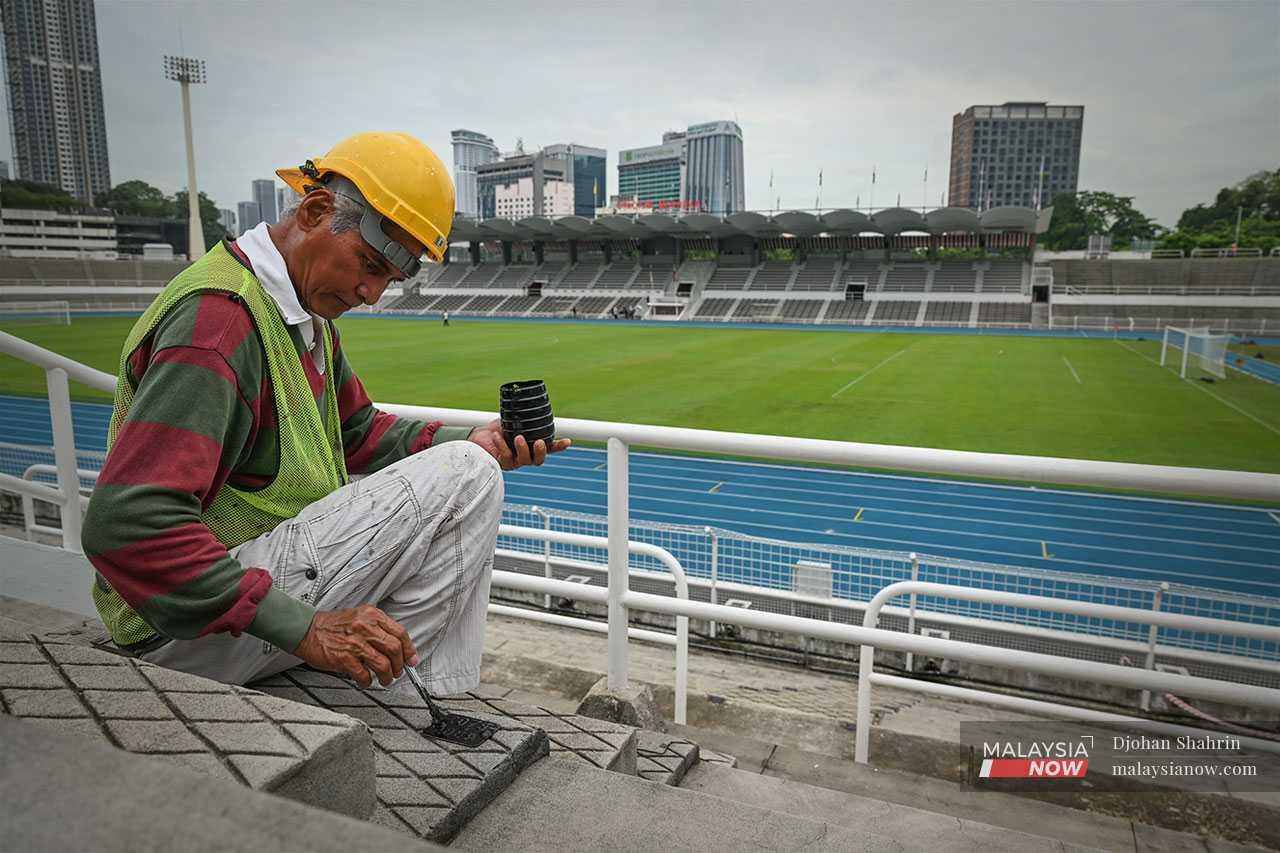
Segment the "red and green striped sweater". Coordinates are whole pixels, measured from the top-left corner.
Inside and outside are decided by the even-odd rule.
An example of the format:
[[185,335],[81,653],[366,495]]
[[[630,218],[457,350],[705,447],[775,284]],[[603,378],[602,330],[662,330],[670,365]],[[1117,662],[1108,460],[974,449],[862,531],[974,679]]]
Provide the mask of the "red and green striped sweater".
[[[277,416],[266,358],[248,309],[229,293],[211,292],[192,295],[175,306],[151,335],[127,358],[127,369],[137,389],[129,413],[101,471],[84,523],[82,544],[95,569],[160,635],[183,640],[217,632],[248,633],[291,652],[309,629],[315,609],[275,588],[266,568],[240,565],[199,518],[225,483],[248,491],[268,485],[278,470]],[[467,437],[468,429],[395,417],[375,409],[345,356],[333,329],[334,381],[348,473],[369,474],[435,443]],[[323,419],[327,408],[325,383],[303,343],[297,326],[288,327]]]

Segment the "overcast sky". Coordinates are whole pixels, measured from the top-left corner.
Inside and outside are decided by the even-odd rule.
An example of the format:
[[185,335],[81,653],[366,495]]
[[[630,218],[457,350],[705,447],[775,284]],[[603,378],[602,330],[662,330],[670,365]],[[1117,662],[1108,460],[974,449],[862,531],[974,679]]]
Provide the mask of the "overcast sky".
[[[1280,167],[1280,2],[837,2],[504,2],[209,2],[96,0],[112,182],[139,178],[172,193],[186,183],[178,86],[162,79],[161,55],[180,52],[207,59],[209,84],[192,90],[199,187],[225,208],[250,197],[249,181],[318,155],[347,134],[369,129],[403,130],[420,136],[452,166],[449,130],[462,126],[488,134],[506,151],[522,136],[526,148],[575,141],[609,150],[608,191],[616,193],[616,150],[659,143],[662,131],[712,119],[736,119],[743,128],[748,208],[813,206],[819,168],[824,169],[823,207],[870,203],[872,167],[878,170],[875,205],[925,203],[922,177],[928,166],[928,204],[935,205],[946,188],[952,115],[973,104],[1035,99],[1086,106],[1080,187],[1136,196],[1139,208],[1170,226],[1182,210],[1258,169]],[[0,144],[9,160],[7,123]]]

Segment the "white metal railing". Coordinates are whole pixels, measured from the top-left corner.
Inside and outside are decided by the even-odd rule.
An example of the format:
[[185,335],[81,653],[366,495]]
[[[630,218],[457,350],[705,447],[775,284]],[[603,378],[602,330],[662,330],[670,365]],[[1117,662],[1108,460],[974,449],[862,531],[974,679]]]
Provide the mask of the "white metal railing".
[[[1280,711],[1280,690],[1251,685],[995,647],[868,627],[751,610],[633,591],[629,587],[629,446],[633,444],[690,451],[1003,479],[1081,485],[1165,493],[1207,495],[1274,502],[1280,500],[1280,475],[907,447],[604,422],[564,418],[557,421],[558,434],[576,439],[607,442],[608,490],[608,584],[604,590],[537,576],[495,571],[495,582],[509,588],[607,604],[608,684],[614,691],[628,686],[628,611],[634,609],[891,650],[1048,674],[1143,690],[1161,690],[1246,707]],[[46,368],[59,489],[1,474],[0,485],[60,503],[63,507],[64,547],[79,552],[79,498],[67,381],[70,377],[101,390],[112,391],[115,378],[1,332],[0,350]],[[1262,631],[1270,642],[1280,637],[1275,627],[1119,608],[1134,622],[1185,625],[1212,623],[1213,630],[1234,634]],[[444,421],[457,426],[478,426],[493,420],[490,412],[385,404],[379,407],[393,414]],[[1051,610],[1069,606],[1088,614],[1105,612],[1106,605],[1030,597],[1035,607]],[[932,592],[959,598],[994,595],[994,591],[938,586]],[[569,535],[533,528],[521,533],[532,537]],[[984,701],[1001,701],[993,694],[974,691]]]
[[[1135,623],[1208,633],[1225,634],[1275,643],[1280,641],[1280,627],[1121,607],[991,590],[986,590],[915,581],[903,581],[884,587],[868,604],[863,621],[864,628],[875,628],[882,608],[890,599],[904,595],[959,599],[1008,606],[1061,612],[1098,619]],[[1095,679],[1101,682],[1141,688],[1145,691],[1161,689],[1174,691],[1196,689],[1168,682],[1167,673],[1155,672],[1149,665],[1141,670],[1111,664],[1056,658],[1063,663],[1059,668],[1037,669],[1045,662],[1032,659],[1049,657],[1030,652],[1006,650],[1004,667],[1023,668],[1070,677],[1075,669],[1077,677]],[[860,651],[855,750],[855,761],[868,762],[875,644],[863,644]],[[1018,698],[1017,707],[1079,719],[1112,721],[1133,719],[1120,715],[1099,713],[1063,705]],[[1254,747],[1280,753],[1280,742],[1249,739]],[[1255,688],[1273,695],[1264,707],[1280,708],[1280,689]],[[892,683],[900,688],[905,680],[912,686],[906,688],[927,692],[929,685],[910,679],[895,679]],[[1130,672],[1132,679],[1109,681],[1111,670]],[[985,696],[982,691],[965,691]],[[999,699],[987,704],[1001,704]]]

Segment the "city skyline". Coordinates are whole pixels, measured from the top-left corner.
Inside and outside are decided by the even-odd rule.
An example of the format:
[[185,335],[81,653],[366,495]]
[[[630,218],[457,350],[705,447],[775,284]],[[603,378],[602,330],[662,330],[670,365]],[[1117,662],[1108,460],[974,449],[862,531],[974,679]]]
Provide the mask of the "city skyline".
[[[192,95],[200,187],[225,208],[243,200],[247,181],[320,154],[350,132],[386,126],[418,134],[450,163],[450,130],[461,127],[481,130],[508,151],[520,135],[529,150],[561,140],[582,139],[609,151],[606,173],[616,176],[617,153],[715,115],[738,121],[745,139],[746,208],[810,208],[823,173],[822,207],[869,205],[937,206],[946,191],[952,116],[973,104],[1031,100],[1085,105],[1089,115],[1082,144],[1079,187],[1135,196],[1139,208],[1169,227],[1184,210],[1261,168],[1275,168],[1274,141],[1280,133],[1280,62],[1273,49],[1280,27],[1274,2],[1179,5],[1132,3],[1109,7],[1106,28],[1074,3],[948,5],[946,15],[926,6],[810,5],[800,15],[759,9],[751,16],[733,14],[736,4],[698,4],[679,34],[652,27],[649,15],[622,5],[604,8],[622,54],[695,56],[693,64],[674,63],[660,74],[585,73],[566,57],[546,56],[515,71],[499,52],[480,50],[464,33],[482,29],[483,7],[450,18],[430,87],[404,87],[402,81],[420,74],[404,10],[317,4],[335,28],[360,23],[390,34],[380,47],[355,45],[349,60],[374,69],[359,85],[319,53],[278,49],[300,4],[246,7],[230,22],[211,4],[142,3],[100,6],[98,34],[113,180],[142,179],[171,194],[186,184],[177,96],[156,71],[164,53],[178,50],[208,60],[210,84]],[[0,115],[0,159],[12,159],[7,116]],[[395,90],[403,95],[393,112],[372,91]],[[258,75],[241,74],[247,56],[262,56]],[[706,27],[722,32],[724,45],[695,38]],[[276,87],[289,97],[264,99],[262,86]],[[552,25],[534,17],[532,39]],[[1029,40],[1026,33],[1049,31],[1055,38]],[[315,109],[332,99],[344,109]]]

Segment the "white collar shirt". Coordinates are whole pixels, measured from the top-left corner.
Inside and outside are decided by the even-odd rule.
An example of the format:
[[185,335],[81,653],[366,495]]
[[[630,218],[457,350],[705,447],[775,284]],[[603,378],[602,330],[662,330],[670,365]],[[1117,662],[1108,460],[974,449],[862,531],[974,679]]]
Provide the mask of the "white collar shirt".
[[263,222],[239,237],[235,243],[248,259],[255,275],[278,308],[285,323],[291,326],[298,326],[304,344],[319,372],[323,374],[325,370],[323,336],[324,320],[307,312],[300,303],[294,286],[289,276],[285,261],[269,235],[267,223]]

